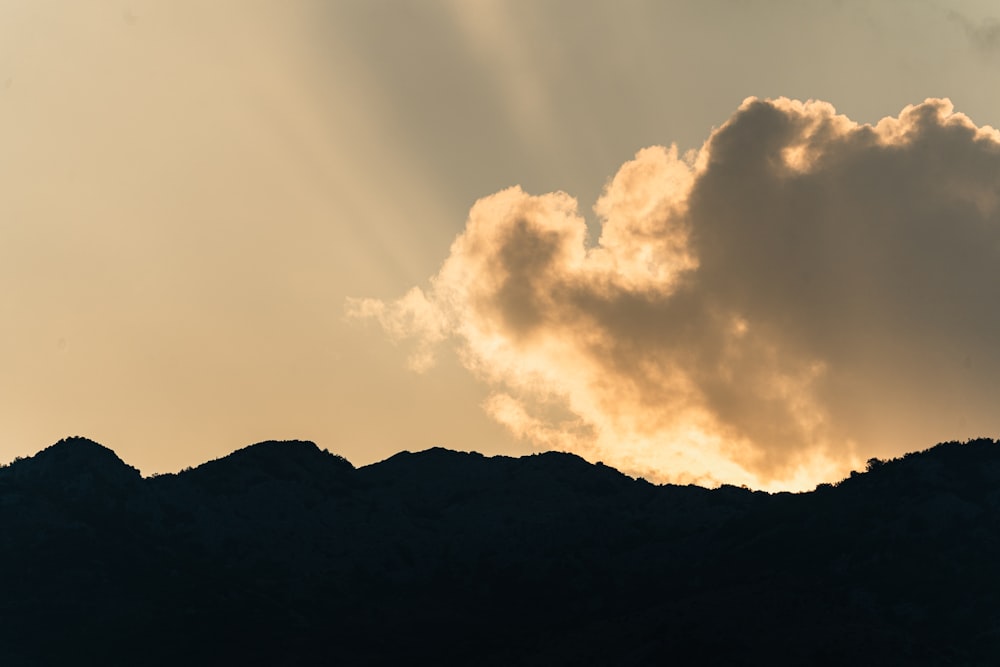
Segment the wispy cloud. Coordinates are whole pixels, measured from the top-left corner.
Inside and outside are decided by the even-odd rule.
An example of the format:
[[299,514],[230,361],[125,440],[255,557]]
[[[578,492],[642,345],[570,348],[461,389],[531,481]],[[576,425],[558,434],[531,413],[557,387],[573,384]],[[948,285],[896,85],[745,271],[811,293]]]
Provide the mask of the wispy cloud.
[[497,390],[484,408],[512,432],[545,447],[567,448],[659,480],[744,483],[767,488],[803,488],[841,475],[865,458],[893,448],[922,448],[938,437],[960,437],[962,429],[997,430],[994,406],[1000,369],[1000,215],[1000,132],[976,126],[946,100],[930,99],[872,125],[858,125],[824,102],[749,99],[697,150],[681,156],[674,147],[645,148],[619,170],[595,205],[603,230],[592,245],[576,200],[563,192],[532,196],[515,186],[478,201],[437,276],[399,301],[352,300],[348,308],[355,317],[376,319],[395,338],[417,338],[414,367],[426,368],[432,346],[450,339],[466,367]]
[[995,54],[1000,51],[1000,21],[992,17],[987,17],[977,20],[971,18],[962,13],[953,10],[948,12],[948,18],[962,27],[974,47],[982,52],[989,54]]

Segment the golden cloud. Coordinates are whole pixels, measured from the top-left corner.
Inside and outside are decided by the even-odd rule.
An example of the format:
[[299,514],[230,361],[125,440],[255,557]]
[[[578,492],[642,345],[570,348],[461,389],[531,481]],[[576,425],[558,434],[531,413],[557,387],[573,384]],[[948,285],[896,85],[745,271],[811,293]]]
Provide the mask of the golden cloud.
[[928,99],[872,126],[855,123],[824,102],[749,99],[696,151],[680,156],[675,146],[644,148],[613,177],[594,207],[602,228],[593,245],[575,199],[562,192],[533,197],[515,186],[478,201],[437,276],[397,301],[350,300],[350,315],[377,320],[393,338],[416,338],[414,368],[429,367],[432,347],[451,340],[466,367],[497,390],[484,409],[513,433],[546,448],[567,449],[664,482],[743,483],[760,488],[805,488],[842,475],[869,456],[924,447],[938,440],[995,431],[1000,421],[993,408],[1000,375],[1000,243],[1000,133],[976,126],[946,100]]

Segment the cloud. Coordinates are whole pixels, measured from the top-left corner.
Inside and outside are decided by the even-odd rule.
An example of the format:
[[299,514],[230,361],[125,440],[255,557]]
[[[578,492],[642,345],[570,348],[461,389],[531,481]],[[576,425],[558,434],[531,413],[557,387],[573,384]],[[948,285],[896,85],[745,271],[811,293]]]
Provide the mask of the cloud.
[[1000,133],[955,112],[948,100],[928,99],[872,126],[855,123],[824,102],[750,98],[697,150],[681,156],[675,147],[644,148],[613,177],[594,207],[602,226],[599,238],[592,243],[575,199],[562,192],[531,196],[516,186],[477,201],[437,276],[399,301],[351,300],[353,316],[375,318],[395,338],[416,338],[415,367],[427,368],[431,347],[451,340],[464,366],[497,390],[483,408],[513,433],[543,446],[571,450],[662,481],[747,484],[765,488],[803,488],[844,475],[866,457],[923,448],[941,439],[996,432],[1000,419],[995,410],[1000,380],[1000,175]]
[[986,17],[976,21],[959,12],[952,10],[948,12],[948,18],[962,27],[974,47],[984,54],[993,54],[1000,50],[1000,21],[991,17]]

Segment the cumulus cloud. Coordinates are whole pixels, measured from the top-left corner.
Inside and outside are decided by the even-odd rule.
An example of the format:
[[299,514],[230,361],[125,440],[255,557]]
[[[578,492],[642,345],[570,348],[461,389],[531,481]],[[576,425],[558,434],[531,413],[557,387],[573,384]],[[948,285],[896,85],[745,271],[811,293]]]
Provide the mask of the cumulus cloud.
[[465,367],[497,390],[483,408],[513,433],[543,446],[570,450],[655,479],[675,482],[744,483],[761,488],[805,488],[843,475],[867,457],[923,448],[940,439],[996,432],[1000,368],[1000,133],[953,111],[950,101],[932,98],[872,125],[854,123],[824,102],[750,98],[697,150],[681,156],[675,146],[644,148],[613,177],[594,207],[601,224],[600,238],[591,244],[576,200],[563,192],[531,196],[516,186],[477,201],[437,276],[394,303],[354,298],[347,306],[352,316],[375,319],[395,338],[416,338],[415,368],[427,368],[433,347],[450,340]]

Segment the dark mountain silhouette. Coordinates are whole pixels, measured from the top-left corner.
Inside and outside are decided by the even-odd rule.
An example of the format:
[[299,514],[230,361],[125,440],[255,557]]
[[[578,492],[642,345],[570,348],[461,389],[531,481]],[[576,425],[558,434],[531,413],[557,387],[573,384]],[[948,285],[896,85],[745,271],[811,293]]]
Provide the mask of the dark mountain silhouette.
[[70,438],[0,470],[0,665],[362,665],[417,664],[548,665],[994,665],[1000,655],[1000,442],[947,443],[890,462],[870,461],[866,472],[804,494],[769,494],[732,487],[656,486],[569,454],[547,453],[518,459],[435,449],[406,453],[361,469],[309,442],[264,442],[177,474],[143,478],[110,450],[84,438]]

